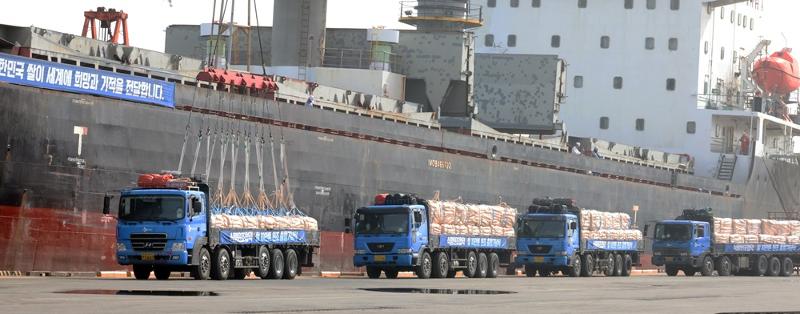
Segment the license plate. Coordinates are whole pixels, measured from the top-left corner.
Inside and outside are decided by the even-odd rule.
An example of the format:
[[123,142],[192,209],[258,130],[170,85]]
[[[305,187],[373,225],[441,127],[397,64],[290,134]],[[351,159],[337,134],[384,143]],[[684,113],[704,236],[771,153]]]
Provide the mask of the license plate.
[[154,254],[150,253],[146,253],[141,255],[141,260],[144,261],[154,261],[155,257]]
[[386,260],[386,256],[382,255],[378,255],[374,256],[374,261],[377,262],[385,262]]
[[674,257],[665,257],[665,261],[670,262],[672,262],[674,259]]
[[534,263],[543,263],[544,261],[544,257],[542,256],[535,256],[533,259]]

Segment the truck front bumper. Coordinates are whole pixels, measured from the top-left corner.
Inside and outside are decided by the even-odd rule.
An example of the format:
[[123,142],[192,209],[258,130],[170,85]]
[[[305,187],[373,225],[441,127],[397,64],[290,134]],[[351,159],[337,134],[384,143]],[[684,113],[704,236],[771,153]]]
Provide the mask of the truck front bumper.
[[686,265],[697,266],[699,258],[689,256],[671,255],[666,256],[653,256],[651,260],[652,264],[656,266],[671,265]]
[[189,256],[188,252],[184,250],[185,251],[157,251],[153,252],[127,251],[117,252],[117,260],[120,265],[139,265],[143,264],[148,265],[188,265],[189,261]]
[[518,265],[536,265],[559,266],[565,266],[570,265],[568,256],[560,256],[546,255],[542,256],[526,255],[518,255],[515,259],[515,263]]
[[353,257],[354,266],[358,267],[365,266],[412,266],[416,265],[418,255],[406,254],[358,254]]

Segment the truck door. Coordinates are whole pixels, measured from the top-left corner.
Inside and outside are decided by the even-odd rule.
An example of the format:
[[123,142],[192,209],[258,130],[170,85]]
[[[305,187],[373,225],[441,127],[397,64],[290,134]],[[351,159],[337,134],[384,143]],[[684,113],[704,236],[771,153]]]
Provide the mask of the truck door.
[[[186,228],[186,234],[187,248],[194,248],[194,244],[200,239],[207,236],[206,223],[207,223],[206,212],[208,209],[206,206],[207,202],[205,194],[199,193],[201,194],[191,194],[187,202],[187,212],[188,222]],[[200,210],[199,212],[194,211],[195,206],[199,206]],[[203,243],[198,244],[202,245]]]
[[710,234],[707,222],[706,223],[695,224],[694,233],[694,237],[691,249],[691,256],[698,256],[704,253],[709,251],[710,247]]
[[568,254],[574,254],[575,250],[580,247],[579,225],[576,219],[569,219],[566,226],[567,230],[567,234],[568,238],[567,239],[568,247],[565,248]]
[[427,246],[428,242],[428,230],[427,215],[424,214],[421,209],[415,208],[411,211],[411,222],[412,226],[411,230],[411,247],[414,252],[419,252],[423,247]]

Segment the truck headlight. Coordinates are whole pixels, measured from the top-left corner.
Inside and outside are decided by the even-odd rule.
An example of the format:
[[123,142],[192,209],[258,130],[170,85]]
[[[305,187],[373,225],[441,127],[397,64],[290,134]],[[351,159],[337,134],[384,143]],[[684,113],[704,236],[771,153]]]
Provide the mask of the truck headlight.
[[181,251],[185,250],[185,243],[181,242],[175,242],[177,243],[173,243],[171,251]]
[[410,249],[398,249],[397,252],[399,254],[408,254],[412,253],[412,250]]
[[127,250],[127,249],[124,243],[120,242],[117,242],[116,245],[116,250],[119,252],[123,252]]
[[663,252],[657,251],[652,254],[655,256],[660,256],[663,254],[661,253]]
[[555,255],[560,256],[566,256],[567,254],[567,252],[565,251],[557,251],[555,254]]
[[363,255],[367,253],[366,250],[356,250],[355,249],[354,254],[359,255]]

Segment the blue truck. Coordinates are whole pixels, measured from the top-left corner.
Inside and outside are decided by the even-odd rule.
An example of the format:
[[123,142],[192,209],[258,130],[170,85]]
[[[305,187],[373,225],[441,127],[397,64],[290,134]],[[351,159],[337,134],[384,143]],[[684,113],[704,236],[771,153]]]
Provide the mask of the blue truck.
[[537,274],[544,277],[560,272],[571,277],[590,276],[597,272],[610,276],[629,276],[633,266],[640,265],[641,241],[636,240],[608,239],[598,240],[587,237],[581,223],[583,209],[576,207],[572,199],[535,199],[527,214],[518,217],[516,232],[517,238],[516,243],[517,251],[515,266],[524,266],[526,276],[533,277]]
[[[369,278],[380,278],[382,271],[387,278],[397,278],[399,271],[413,271],[418,278],[454,278],[459,270],[468,278],[497,278],[500,267],[508,265],[511,261],[515,243],[513,236],[474,236],[439,234],[431,234],[431,212],[428,202],[410,195],[395,194],[388,197],[381,204],[359,208],[355,211],[354,226],[354,253],[353,262],[356,267],[365,267]],[[350,221],[346,219],[346,226],[349,231]]]
[[[116,258],[120,265],[132,265],[135,279],[146,280],[152,271],[159,280],[168,279],[173,271],[189,271],[194,279],[205,280],[245,279],[252,270],[261,279],[292,279],[302,271],[302,267],[313,267],[313,256],[319,245],[319,235],[317,231],[299,230],[274,230],[217,228],[212,225],[208,184],[195,182],[183,188],[134,188],[121,191],[117,224]],[[107,195],[104,200],[103,214],[109,214],[113,196]]]
[[694,276],[697,272],[704,276],[712,276],[715,272],[720,276],[740,275],[753,276],[790,276],[800,258],[800,245],[794,244],[746,243],[715,243],[714,238],[713,209],[688,209],[675,219],[661,221],[656,224],[652,248],[653,252],[652,263],[657,266],[664,266],[666,274],[670,276],[676,276],[680,270],[687,276]]

